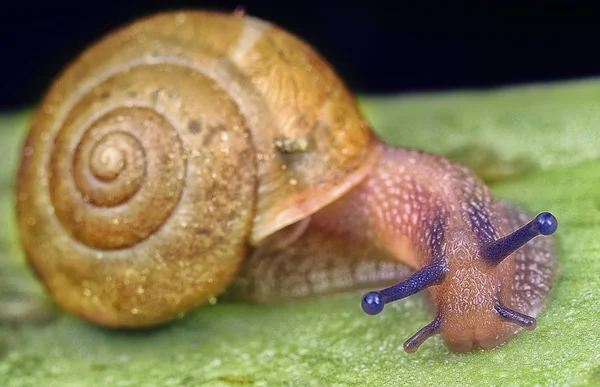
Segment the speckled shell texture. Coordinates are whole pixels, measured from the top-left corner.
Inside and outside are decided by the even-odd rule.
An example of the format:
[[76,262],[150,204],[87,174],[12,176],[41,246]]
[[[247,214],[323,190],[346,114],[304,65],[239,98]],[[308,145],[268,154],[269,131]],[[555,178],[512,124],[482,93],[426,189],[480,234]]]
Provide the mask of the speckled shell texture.
[[168,320],[218,295],[234,277],[250,245],[322,208],[358,184],[369,171],[377,157],[370,129],[359,113],[355,101],[325,61],[307,45],[286,32],[267,23],[235,13],[188,12],[159,14],[136,22],[105,37],[82,54],[55,80],[36,114],[24,148],[17,189],[19,226],[23,245],[31,265],[58,303],[66,309],[99,324],[114,326],[150,325]]

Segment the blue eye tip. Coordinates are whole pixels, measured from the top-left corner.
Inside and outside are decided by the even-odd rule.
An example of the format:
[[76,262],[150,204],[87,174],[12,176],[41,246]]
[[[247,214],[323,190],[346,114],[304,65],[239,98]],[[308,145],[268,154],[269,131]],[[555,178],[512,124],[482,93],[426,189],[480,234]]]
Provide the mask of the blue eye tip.
[[558,222],[555,216],[548,212],[544,212],[539,214],[536,218],[536,225],[537,229],[541,234],[546,235],[551,235],[556,231],[558,226]]
[[362,304],[362,308],[365,313],[371,315],[375,315],[381,313],[384,307],[385,303],[380,293],[376,292],[369,292],[363,297]]

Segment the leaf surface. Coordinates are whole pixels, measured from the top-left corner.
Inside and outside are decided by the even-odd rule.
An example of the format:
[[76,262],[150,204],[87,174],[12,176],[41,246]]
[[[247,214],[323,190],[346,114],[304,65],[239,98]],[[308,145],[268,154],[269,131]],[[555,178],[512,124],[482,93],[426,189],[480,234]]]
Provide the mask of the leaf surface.
[[[0,378],[5,386],[199,386],[273,386],[366,386],[557,385],[600,385],[600,215],[600,80],[499,89],[490,91],[377,97],[363,96],[360,103],[378,133],[392,144],[423,148],[464,162],[487,179],[496,195],[519,203],[532,212],[551,211],[560,219],[557,234],[559,276],[549,303],[538,319],[537,330],[520,332],[510,341],[497,349],[467,354],[451,354],[438,336],[424,344],[416,354],[408,355],[401,349],[404,341],[433,318],[420,295],[395,303],[378,316],[367,316],[359,309],[361,292],[277,305],[220,304],[201,308],[168,325],[147,331],[116,331],[99,328],[61,312],[45,324],[0,324]],[[22,262],[14,225],[13,185],[19,153],[29,112],[0,116],[0,142],[4,159],[0,166],[0,204],[4,215],[0,233],[0,305],[11,305],[11,285],[25,283],[34,295],[41,291]]]

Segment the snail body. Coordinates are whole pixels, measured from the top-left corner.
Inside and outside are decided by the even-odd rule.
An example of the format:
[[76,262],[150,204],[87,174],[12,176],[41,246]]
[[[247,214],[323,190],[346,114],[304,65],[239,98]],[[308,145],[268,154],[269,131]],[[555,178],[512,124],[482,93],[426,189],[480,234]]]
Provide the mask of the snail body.
[[531,328],[546,299],[557,268],[551,238],[538,238],[518,249],[538,234],[552,234],[557,220],[545,212],[529,223],[522,209],[494,198],[483,182],[464,166],[426,152],[387,146],[374,135],[342,81],[309,45],[272,24],[237,13],[193,11],[156,14],[113,32],[80,55],[54,82],[35,116],[24,147],[17,185],[17,210],[22,244],[31,266],[58,304],[67,310],[99,325],[122,327],[148,326],[165,322],[222,294],[258,302],[270,302],[401,282],[389,288],[365,295],[362,308],[369,314],[379,313],[384,304],[428,288],[438,310],[434,322],[408,341],[405,349],[411,353],[430,335],[440,333],[454,351],[495,347],[522,327]]

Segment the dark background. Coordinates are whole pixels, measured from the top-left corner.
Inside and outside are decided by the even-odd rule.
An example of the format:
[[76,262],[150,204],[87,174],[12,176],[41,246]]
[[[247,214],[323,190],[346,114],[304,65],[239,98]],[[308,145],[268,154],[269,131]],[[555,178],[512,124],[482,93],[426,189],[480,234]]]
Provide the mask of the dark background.
[[242,5],[248,14],[274,22],[305,39],[327,58],[354,91],[365,93],[390,93],[484,87],[600,75],[600,13],[593,3],[566,1],[486,1],[471,4],[448,1],[430,1],[390,2],[362,0],[358,5],[343,5],[322,1],[295,1],[265,2],[249,0],[227,1],[89,1],[73,4],[57,1],[36,4],[28,1],[8,0],[12,5],[0,5],[0,69],[2,88],[0,95],[0,110],[30,106],[39,100],[53,78],[69,61],[89,44],[111,30],[141,16],[157,11],[196,7],[230,10]]

